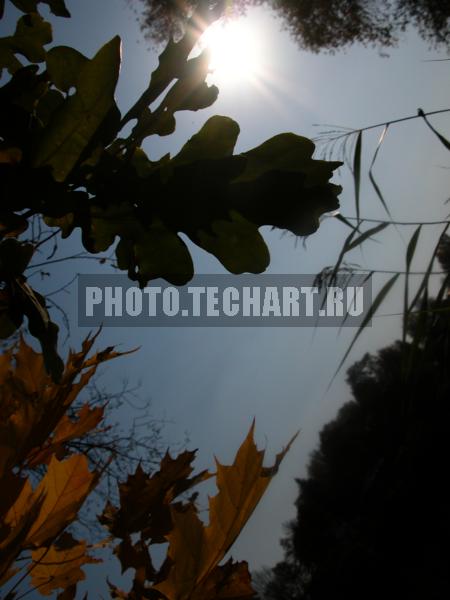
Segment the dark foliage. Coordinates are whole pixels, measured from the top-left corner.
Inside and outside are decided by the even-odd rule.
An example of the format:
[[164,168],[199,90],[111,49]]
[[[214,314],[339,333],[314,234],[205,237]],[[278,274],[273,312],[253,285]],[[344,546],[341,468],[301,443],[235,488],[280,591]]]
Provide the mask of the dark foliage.
[[311,1],[275,0],[274,5],[283,18],[287,28],[302,48],[315,52],[324,50],[332,52],[351,45],[356,42],[368,46],[391,46],[397,43],[401,35],[409,25],[416,28],[421,37],[432,46],[450,46],[450,3],[433,0],[355,0],[331,1],[327,0]]
[[[280,599],[336,600],[409,598],[445,599],[450,596],[449,548],[450,524],[450,493],[447,478],[450,449],[448,432],[450,419],[450,328],[448,288],[444,286],[442,297],[431,301],[423,314],[418,313],[409,326],[412,342],[397,343],[382,350],[375,356],[367,354],[347,371],[354,399],[343,406],[335,420],[325,426],[320,435],[320,445],[311,458],[307,478],[298,481],[297,518],[289,524],[285,559],[274,568],[261,596],[269,600]],[[438,256],[443,267],[448,267],[449,240],[444,236]]]
[[[142,28],[147,38],[158,43],[166,42],[171,35],[176,39],[180,37],[184,31],[186,22],[194,11],[200,9],[210,14],[211,21],[225,14],[242,14],[248,6],[260,4],[265,0],[241,0],[232,3],[225,0],[126,0],[130,5],[134,6],[139,13]],[[204,24],[198,23],[200,28]]]
[[368,46],[377,46],[388,47],[396,44],[404,31],[410,26],[414,27],[423,39],[433,46],[450,47],[450,3],[439,0],[263,0],[238,0],[232,3],[210,0],[127,0],[142,10],[142,27],[150,38],[158,42],[167,39],[169,34],[179,35],[187,17],[198,4],[206,4],[217,14],[221,11],[236,13],[244,12],[248,7],[263,4],[270,6],[282,17],[285,26],[296,40],[301,48],[315,52],[326,51],[332,52],[358,43]]

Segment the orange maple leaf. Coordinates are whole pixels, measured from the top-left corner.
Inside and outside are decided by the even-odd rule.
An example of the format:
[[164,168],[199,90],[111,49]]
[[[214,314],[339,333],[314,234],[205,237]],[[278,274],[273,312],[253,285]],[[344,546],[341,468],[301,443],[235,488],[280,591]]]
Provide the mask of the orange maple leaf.
[[[216,461],[218,494],[209,500],[210,521],[206,528],[201,521],[193,504],[171,507],[173,527],[166,537],[169,542],[168,558],[172,566],[166,579],[153,587],[171,600],[184,600],[204,597],[217,567],[250,517],[278,468],[280,463],[296,437],[292,438],[288,445],[276,458],[275,464],[269,468],[263,466],[264,451],[258,450],[253,439],[254,423],[239,450],[232,465],[226,466]],[[217,594],[212,593],[211,598],[216,598]],[[247,589],[247,595],[252,591]]]

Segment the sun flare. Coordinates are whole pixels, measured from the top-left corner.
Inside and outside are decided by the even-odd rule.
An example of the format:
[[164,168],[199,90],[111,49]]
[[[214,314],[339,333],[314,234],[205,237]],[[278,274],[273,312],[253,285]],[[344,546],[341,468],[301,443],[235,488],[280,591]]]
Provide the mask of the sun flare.
[[261,75],[262,67],[261,45],[257,35],[248,25],[244,25],[241,21],[228,21],[214,24],[203,34],[201,42],[204,48],[209,48],[211,55],[210,67],[211,71],[210,82],[218,84],[232,84],[257,81]]

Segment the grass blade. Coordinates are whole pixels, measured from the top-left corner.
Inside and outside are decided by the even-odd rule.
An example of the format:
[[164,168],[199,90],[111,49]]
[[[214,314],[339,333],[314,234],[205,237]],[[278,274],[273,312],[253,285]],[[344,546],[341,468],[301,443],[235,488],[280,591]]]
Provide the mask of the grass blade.
[[440,244],[442,239],[446,233],[450,225],[450,223],[447,223],[442,232],[437,242],[430,260],[426,271],[416,294],[409,307],[408,310],[410,312],[418,302],[424,290],[427,289],[428,285],[429,278],[432,270],[435,258],[439,249]]
[[349,243],[346,249],[346,253],[347,252],[353,249],[361,244],[366,240],[374,235],[375,235],[387,227],[390,223],[382,223],[371,228],[363,233],[357,238]]
[[[337,261],[329,278],[330,284],[328,284],[332,286],[336,280],[336,277],[344,256],[347,251],[348,247],[351,243],[357,231],[355,227],[347,237],[342,247]],[[322,303],[321,308],[323,308],[326,300],[326,296],[325,295]]]
[[371,162],[368,174],[369,175],[369,179],[382,205],[389,216],[392,219],[391,213],[376,181],[373,174],[373,168],[382,144],[383,144],[385,137],[389,127],[389,124],[386,124],[382,132],[380,137],[375,151]]
[[328,387],[328,390],[339,372],[360,335],[377,311],[393,286],[399,277],[399,273],[397,273],[384,285],[376,297],[357,332],[339,364]]
[[361,169],[362,138],[362,131],[360,130],[357,135],[353,159],[353,171],[355,194],[355,204],[356,214],[358,225],[360,220],[360,191]]
[[419,116],[421,116],[424,120],[427,125],[431,130],[438,138],[441,142],[446,148],[448,150],[450,150],[450,142],[436,130],[427,118],[425,114],[422,109],[419,109],[418,112]]
[[403,321],[403,329],[402,340],[404,344],[406,336],[409,313],[409,276],[411,264],[412,260],[414,256],[421,230],[422,226],[420,224],[414,232],[408,244],[406,255],[406,268],[405,279],[404,298]]
[[[338,331],[339,336],[348,318],[349,314],[349,310],[348,309],[341,324]],[[370,270],[364,278],[361,284],[362,288],[368,280],[372,277],[374,272]]]
[[[402,372],[404,380],[406,381],[412,372],[414,363],[420,343],[422,340],[426,339],[427,326],[429,325],[429,318],[430,314],[429,309],[429,304],[428,291],[426,288],[422,298],[421,304],[414,327],[412,343],[407,350],[406,355],[403,359],[404,363],[402,367]],[[403,345],[402,352],[406,351],[405,345]]]
[[356,227],[351,224],[347,219],[340,214],[338,214],[334,215],[334,219],[335,218],[343,223],[351,229],[353,230],[354,229],[358,230],[358,224]]

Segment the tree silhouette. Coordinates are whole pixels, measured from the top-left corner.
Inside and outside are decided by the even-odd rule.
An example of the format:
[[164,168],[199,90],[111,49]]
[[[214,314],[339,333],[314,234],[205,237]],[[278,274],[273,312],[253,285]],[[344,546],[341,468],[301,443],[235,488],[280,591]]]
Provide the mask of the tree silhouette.
[[[367,354],[348,370],[348,381],[354,398],[342,407],[336,419],[325,426],[321,432],[319,448],[313,453],[306,478],[298,481],[297,518],[289,524],[287,537],[284,541],[286,558],[274,568],[261,596],[267,599],[309,599],[449,598],[450,578],[448,569],[450,521],[448,508],[450,499],[447,477],[450,448],[448,439],[450,376],[448,371],[450,346],[449,291],[447,275],[438,298],[418,310],[409,325],[409,341],[396,343],[372,355]],[[444,235],[438,254],[442,267],[448,268],[450,240]]]
[[368,46],[394,46],[398,41],[400,36],[409,26],[413,26],[422,38],[432,46],[448,46],[450,41],[450,4],[434,0],[320,0],[316,1],[304,0],[238,0],[233,3],[230,11],[230,4],[219,0],[128,0],[142,9],[142,26],[150,38],[158,42],[165,39],[168,33],[179,35],[188,16],[199,4],[206,5],[217,14],[222,11],[241,13],[251,6],[265,4],[273,8],[282,18],[284,25],[292,35],[301,48],[315,52],[326,51],[333,51],[347,47],[356,42]]

